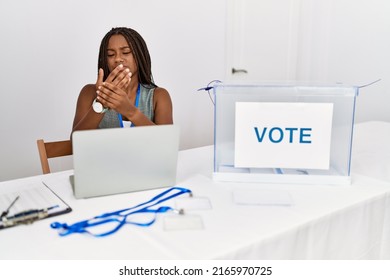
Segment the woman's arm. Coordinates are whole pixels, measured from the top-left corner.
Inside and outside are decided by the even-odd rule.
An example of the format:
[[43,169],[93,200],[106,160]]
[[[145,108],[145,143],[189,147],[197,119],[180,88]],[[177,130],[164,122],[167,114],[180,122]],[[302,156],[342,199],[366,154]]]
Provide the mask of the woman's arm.
[[173,124],[173,108],[171,99],[169,94],[167,90],[163,88],[156,88],[154,92],[154,122],[157,124]]
[[[105,114],[96,113],[93,109],[92,104],[97,96],[97,90],[103,83],[104,71],[101,69],[99,69],[97,81],[95,85],[91,84],[84,86],[79,95],[78,101],[77,102],[75,115],[73,123],[72,133],[77,130],[97,129],[100,122]],[[109,74],[106,80],[107,81],[114,86],[120,89],[125,88],[128,86],[131,80],[131,73],[121,65],[119,65]]]
[[112,109],[119,113],[124,117],[129,120],[136,126],[140,126],[160,124],[173,124],[172,109],[172,103],[168,92],[162,88],[156,88],[154,91],[153,105],[154,109],[154,120],[152,121],[137,108],[130,100],[124,90],[110,83],[104,82],[98,89],[98,95],[99,101],[101,101],[103,105]]
[[72,133],[77,130],[95,129],[99,127],[98,126],[104,115],[105,114],[100,114],[95,112],[92,107],[93,100],[96,98],[96,87],[92,84],[88,85],[84,86],[79,95],[76,107],[75,117],[74,117]]
[[170,96],[167,90],[160,88],[156,88],[154,91],[153,103],[154,113],[154,117],[153,121],[151,120],[138,109],[138,108],[131,104],[130,105],[127,110],[124,111],[122,115],[123,115],[132,122],[136,126],[156,125],[167,124],[173,124],[172,108],[172,104]]

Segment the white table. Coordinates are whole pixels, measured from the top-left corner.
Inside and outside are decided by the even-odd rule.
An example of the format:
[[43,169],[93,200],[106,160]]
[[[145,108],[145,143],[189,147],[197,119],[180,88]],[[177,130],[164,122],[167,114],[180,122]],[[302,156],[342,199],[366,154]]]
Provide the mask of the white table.
[[[55,221],[71,223],[90,218],[99,214],[133,206],[149,199],[162,190],[157,190],[77,200],[73,196],[69,179],[70,171],[15,180],[0,183],[0,188],[4,185],[17,185],[35,182],[45,181],[74,209],[71,213],[43,220],[27,226],[19,226],[0,231],[0,259],[390,259],[390,123],[373,122],[356,125],[354,147],[353,151],[352,182],[349,186],[255,184],[222,183],[212,181],[213,147],[209,146],[179,152],[178,175],[178,185],[192,189],[195,196],[209,198],[213,209],[187,211],[188,215],[198,215],[203,219],[204,228],[197,230],[186,230],[168,231],[163,228],[164,217],[171,214],[161,214],[156,223],[150,227],[139,227],[126,225],[115,234],[101,238],[80,234],[60,237],[56,231],[50,228],[50,224]],[[234,203],[232,193],[236,190],[251,190],[288,192],[292,197],[294,204],[290,206],[270,206],[238,205]],[[173,201],[167,204],[173,205]]]

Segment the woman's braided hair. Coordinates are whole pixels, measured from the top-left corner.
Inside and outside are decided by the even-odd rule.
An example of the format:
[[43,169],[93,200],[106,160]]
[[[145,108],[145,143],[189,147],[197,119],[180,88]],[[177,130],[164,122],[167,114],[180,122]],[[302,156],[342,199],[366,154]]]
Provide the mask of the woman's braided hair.
[[99,53],[98,62],[98,69],[101,68],[104,70],[104,81],[110,73],[108,66],[107,59],[107,51],[109,39],[114,35],[121,35],[125,38],[131,49],[133,53],[134,58],[138,68],[138,78],[140,83],[147,86],[158,87],[154,83],[152,74],[151,69],[151,60],[149,52],[146,44],[144,40],[138,32],[130,28],[122,27],[117,27],[111,29],[104,37],[101,42]]

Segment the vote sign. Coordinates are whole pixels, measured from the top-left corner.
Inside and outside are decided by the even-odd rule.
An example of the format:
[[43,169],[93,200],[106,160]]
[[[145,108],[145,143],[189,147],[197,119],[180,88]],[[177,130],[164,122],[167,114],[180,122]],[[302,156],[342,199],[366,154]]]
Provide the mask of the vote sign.
[[256,168],[287,168],[320,169],[325,170],[329,169],[333,111],[333,103],[298,103],[276,102],[237,102],[235,106],[235,158],[234,163],[235,167]]

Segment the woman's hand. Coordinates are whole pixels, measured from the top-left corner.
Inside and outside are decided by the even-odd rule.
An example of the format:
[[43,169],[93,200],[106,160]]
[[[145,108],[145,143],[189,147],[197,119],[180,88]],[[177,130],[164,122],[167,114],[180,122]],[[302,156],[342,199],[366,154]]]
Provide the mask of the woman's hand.
[[132,103],[128,96],[126,91],[119,86],[123,83],[119,83],[116,86],[115,83],[104,82],[98,86],[97,94],[97,98],[99,102],[101,102],[104,107],[112,109],[119,113],[123,115],[127,113],[131,113],[137,110],[135,106]]
[[100,103],[106,108],[114,109],[121,114],[121,108],[127,108],[126,104],[127,105],[131,103],[127,95],[125,90],[130,83],[132,74],[128,68],[124,68],[122,64],[120,64],[108,75],[107,79],[103,82],[104,73],[103,69],[99,69],[97,81],[95,85],[96,87],[97,98]]
[[[110,83],[123,89],[127,88],[127,87],[130,83],[132,74],[129,69],[130,68],[124,68],[122,64],[120,64],[109,74],[105,81],[105,82]],[[104,74],[104,70],[100,68],[98,72],[98,76],[97,81],[95,85],[97,90],[103,83]]]

